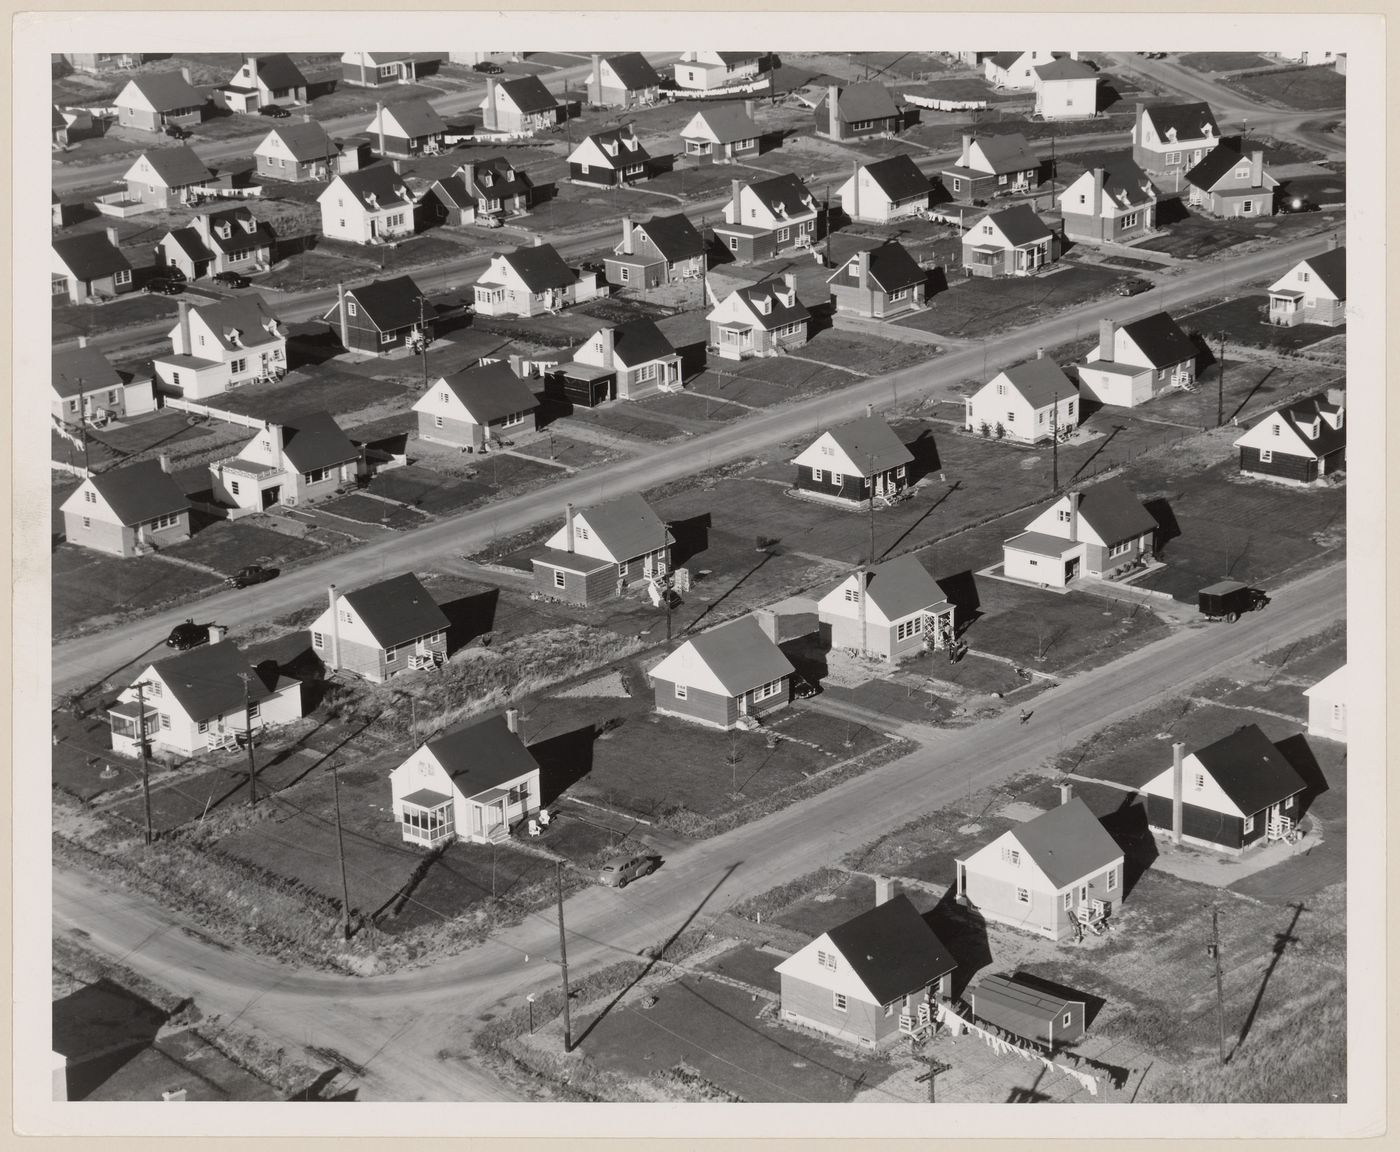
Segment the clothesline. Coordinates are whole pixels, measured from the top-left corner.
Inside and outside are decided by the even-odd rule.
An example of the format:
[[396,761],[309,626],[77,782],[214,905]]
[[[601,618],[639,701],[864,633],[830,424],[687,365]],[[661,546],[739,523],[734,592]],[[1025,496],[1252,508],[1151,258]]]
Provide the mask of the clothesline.
[[934,1009],[939,1023],[945,1026],[955,1036],[968,1032],[977,1035],[998,1054],[1013,1053],[1023,1059],[1040,1062],[1046,1069],[1060,1072],[1073,1078],[1094,1097],[1098,1096],[1099,1081],[1096,1077],[1056,1062],[1036,1052],[1004,1040],[985,1029],[965,1019],[944,1003],[937,1003]]

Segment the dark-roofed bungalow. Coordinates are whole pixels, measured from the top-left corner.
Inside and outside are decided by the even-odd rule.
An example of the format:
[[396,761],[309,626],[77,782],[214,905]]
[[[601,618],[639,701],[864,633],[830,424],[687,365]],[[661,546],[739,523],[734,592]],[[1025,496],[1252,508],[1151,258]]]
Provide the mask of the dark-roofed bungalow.
[[780,278],[766,279],[754,284],[739,286],[722,299],[706,316],[710,331],[708,348],[724,359],[745,359],[756,356],[770,356],[805,346],[809,336],[810,313],[797,295],[794,274],[784,272]]
[[1345,247],[1337,247],[1335,236],[1329,239],[1328,249],[1318,255],[1301,260],[1269,287],[1269,323],[1284,326],[1292,326],[1303,323],[1338,326],[1344,323],[1347,294]]
[[1172,765],[1146,782],[1138,791],[1146,799],[1148,823],[1155,835],[1235,855],[1292,834],[1301,815],[1301,794],[1307,789],[1304,779],[1257,725],[1249,724],[1199,750],[1184,755],[1184,745],[1174,744]]
[[514,374],[507,362],[497,361],[489,364],[479,364],[437,379],[414,403],[413,409],[417,414],[419,438],[477,452],[500,446],[506,439],[513,443],[531,438],[538,429],[539,402],[529,386]]
[[764,262],[788,250],[810,248],[822,237],[820,226],[822,214],[814,197],[798,177],[792,174],[784,174],[748,184],[733,179],[730,200],[723,209],[724,221],[713,225],[714,236],[727,248],[733,261],[740,263]]
[[988,919],[1056,940],[1082,935],[1085,928],[1100,928],[1122,901],[1124,853],[1082,799],[1072,795],[1069,785],[1061,785],[1062,803],[1038,816],[1007,831],[963,859],[956,859],[955,897],[961,905]]
[[272,179],[296,183],[329,179],[334,172],[341,149],[327,134],[320,123],[308,118],[274,127],[259,143],[254,151],[256,176],[260,179]]
[[1135,120],[1131,135],[1133,159],[1138,166],[1154,176],[1161,176],[1182,173],[1196,165],[1222,141],[1219,125],[1209,105],[1203,101],[1177,104],[1134,105]]
[[696,164],[732,162],[740,158],[757,156],[761,153],[763,133],[753,119],[753,102],[727,103],[700,109],[681,130],[684,156]]
[[791,697],[791,678],[795,669],[752,614],[694,635],[649,670],[657,712],[725,730],[756,727],[762,717],[789,704]]
[[[678,392],[683,386],[680,355],[651,319],[641,318],[620,324],[602,327],[590,335],[574,352],[572,361],[551,374],[551,381],[561,385],[564,398],[593,407],[599,400],[595,393],[599,383],[606,383],[606,393],[601,399],[635,400],[661,392]],[[588,382],[586,393],[578,388],[578,382]]]
[[706,246],[702,235],[683,212],[639,221],[623,216],[621,241],[605,259],[605,276],[610,285],[644,289],[685,280],[699,280],[707,270]]
[[231,112],[252,113],[269,106],[293,106],[307,103],[307,78],[286,53],[278,53],[264,56],[246,55],[243,63],[227,84],[217,90],[216,96]]
[[1101,403],[1129,407],[1146,402],[1172,388],[1190,389],[1195,383],[1198,349],[1167,312],[1159,312],[1121,326],[1108,318],[1100,319],[1099,342],[1076,368],[1082,388]]
[[587,88],[588,101],[593,106],[631,108],[655,104],[660,97],[661,79],[647,58],[641,52],[630,52],[604,57],[596,53],[592,54],[592,65]]
[[1185,179],[1188,189],[1187,204],[1213,216],[1232,219],[1272,216],[1275,210],[1275,192],[1278,180],[1265,169],[1262,149],[1257,149],[1245,156],[1233,141],[1216,147],[1186,172]]
[[623,594],[627,589],[664,576],[670,569],[670,547],[675,541],[668,528],[639,494],[631,494],[581,510],[567,504],[563,524],[545,543],[545,551],[532,558],[536,588],[542,595],[587,606]]
[[836,314],[879,320],[891,319],[925,307],[927,273],[901,244],[892,240],[872,249],[861,248],[844,260],[827,280]]
[[1064,235],[1067,239],[1084,242],[1123,242],[1152,234],[1156,227],[1157,192],[1149,177],[1126,153],[1107,158],[1072,181],[1058,197]]
[[164,461],[141,461],[87,477],[62,505],[66,538],[71,544],[125,557],[143,555],[190,537],[189,500],[165,468]]
[[1038,513],[1022,532],[1004,542],[1004,576],[1046,586],[1063,588],[1082,576],[1104,577],[1151,560],[1157,527],[1156,521],[1121,479],[1112,478],[1079,492],[1066,493]]
[[88,420],[101,424],[107,419],[138,415],[154,411],[157,406],[150,372],[117,370],[101,351],[85,345],[52,351],[51,368],[52,416],[74,427]]
[[813,114],[816,135],[838,142],[852,140],[893,137],[904,127],[903,114],[894,98],[882,84],[867,82],[843,87],[828,85],[827,94],[817,105]]
[[541,79],[532,75],[501,82],[489,74],[486,78],[486,94],[480,105],[484,132],[491,135],[528,136],[559,123],[568,116],[568,107],[549,92]]
[[527,214],[536,190],[527,174],[515,168],[505,156],[468,161],[461,165],[449,176],[434,182],[423,200],[429,219],[451,226],[480,223],[493,227],[509,217]]
[[1300,485],[1320,483],[1346,468],[1345,392],[1341,388],[1331,390],[1275,410],[1256,423],[1233,443],[1240,451],[1240,474]]
[[1078,388],[1051,358],[1044,357],[1042,349],[1036,358],[1011,367],[996,375],[965,401],[964,431],[994,433],[1000,438],[1022,443],[1035,443],[1070,434],[1077,428],[1081,414]]
[[364,451],[349,440],[329,412],[317,411],[267,424],[232,458],[210,463],[212,494],[222,505],[259,512],[279,505],[293,507],[330,497],[346,486],[354,484],[364,470]]
[[441,151],[448,125],[425,98],[415,98],[379,105],[364,131],[375,143],[376,154],[382,157],[413,158],[422,155],[434,155]]
[[517,733],[516,713],[512,709],[504,715],[480,720],[441,736],[421,746],[390,773],[392,808],[405,842],[433,849],[457,839],[472,843],[498,843],[507,839],[512,828],[536,814],[540,807],[540,767]]
[[407,671],[436,668],[446,661],[448,618],[414,574],[408,573],[341,594],[333,584],[328,590],[328,608],[311,624],[312,648],[329,670],[350,672],[375,683]]
[[871,414],[869,408],[865,417],[839,425],[822,433],[792,461],[798,467],[795,488],[802,494],[831,500],[851,507],[864,507],[868,500],[889,498],[904,490],[910,482],[909,469],[915,458],[887,423]]
[[1083,999],[1068,998],[1045,990],[1042,982],[1031,982],[1019,973],[1011,977],[995,974],[986,974],[964,993],[974,1016],[984,1023],[1053,1049],[1073,1044],[1083,1037],[1086,1029],[1086,1003]]
[[508,253],[491,255],[489,266],[474,283],[474,310],[481,315],[528,317],[556,311],[607,294],[601,273],[573,268],[566,264],[552,245],[537,242],[534,246],[518,248]]
[[941,171],[941,179],[947,191],[954,199],[965,203],[994,196],[1030,191],[1039,184],[1040,162],[1023,135],[1016,133],[986,136],[963,133],[958,163]]
[[214,211],[202,210],[194,215],[187,226],[167,232],[157,244],[157,264],[179,269],[189,281],[227,271],[246,273],[267,270],[275,260],[275,239],[269,226],[254,215],[249,208],[237,207]]
[[907,555],[869,567],[862,567],[832,588],[818,602],[818,617],[832,649],[847,649],[892,662],[930,650],[947,648],[953,640],[954,608],[943,595],[936,582],[914,555]]
[[962,263],[964,272],[973,276],[994,277],[1031,275],[1057,261],[1061,248],[1060,236],[1040,219],[1029,204],[1018,204],[973,220],[962,238]]
[[51,293],[55,303],[82,303],[92,300],[110,299],[134,289],[133,267],[117,245],[118,236],[115,227],[105,230],[53,239],[52,246]]
[[188,68],[177,71],[138,75],[126,83],[113,102],[117,110],[118,126],[160,133],[168,124],[184,127],[200,124],[209,98],[191,84]]
[[853,174],[838,189],[842,210],[853,222],[887,223],[921,216],[930,206],[934,186],[909,155],[901,154],[865,164],[853,161]]
[[156,752],[188,757],[210,750],[233,748],[251,727],[254,733],[295,721],[303,716],[301,681],[282,675],[274,665],[253,665],[245,652],[231,641],[215,640],[209,644],[148,664],[107,710],[113,750],[132,757],[140,754],[141,705],[135,685],[144,683],[144,725],[147,744]]
[[377,163],[370,167],[338,174],[318,197],[322,233],[328,238],[364,244],[377,244],[415,234],[415,200],[395,168],[390,163]]
[[158,208],[170,208],[199,201],[203,194],[202,189],[232,188],[232,174],[215,175],[191,147],[183,146],[143,152],[123,175],[128,198]]
[[822,1032],[852,1044],[873,1048],[925,1031],[930,1026],[934,1003],[950,1000],[956,961],[906,895],[893,893],[893,882],[877,877],[877,905],[818,936],[775,968],[780,978],[780,1010],[783,1020]]
[[365,354],[384,355],[404,347],[417,348],[433,339],[436,310],[424,297],[422,291],[410,275],[402,275],[347,289],[339,287],[337,303],[322,318],[332,326],[346,350]]
[[586,136],[568,156],[569,178],[572,183],[606,187],[617,187],[645,180],[651,175],[651,156],[641,142],[631,124]]

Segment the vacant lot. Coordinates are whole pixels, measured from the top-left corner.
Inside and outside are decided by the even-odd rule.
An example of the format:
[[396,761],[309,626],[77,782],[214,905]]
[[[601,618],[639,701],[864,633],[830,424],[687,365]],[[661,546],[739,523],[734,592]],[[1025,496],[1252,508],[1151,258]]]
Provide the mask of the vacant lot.
[[1033,277],[985,278],[951,274],[949,288],[932,296],[928,309],[912,318],[898,321],[900,325],[955,337],[982,337],[1105,295],[1121,275],[1115,271],[1079,265],[1062,265],[1060,270]]
[[1344,108],[1346,98],[1346,78],[1329,66],[1317,66],[1278,70],[1261,74],[1227,79],[1225,83],[1258,100],[1287,108],[1306,111]]
[[1267,295],[1245,295],[1196,311],[1176,316],[1178,323],[1188,330],[1195,330],[1212,338],[1212,343],[1223,334],[1230,344],[1292,352],[1333,336],[1345,329],[1320,325],[1302,324],[1290,327],[1270,324],[1267,320],[1269,305]]
[[386,404],[410,404],[417,392],[398,383],[344,370],[335,364],[323,364],[310,371],[295,371],[277,383],[246,386],[217,398],[216,406],[229,411],[277,422],[319,410],[341,417]]
[[374,494],[418,508],[430,514],[441,515],[467,507],[488,495],[491,490],[490,486],[479,482],[459,480],[421,467],[411,466],[380,473],[369,482],[368,490]]
[[1185,259],[1198,259],[1218,253],[1252,238],[1254,231],[1247,223],[1215,220],[1189,213],[1184,218],[1175,220],[1168,229],[1140,243],[1138,247]]
[[217,521],[208,525],[187,541],[165,549],[170,556],[216,569],[226,575],[232,575],[245,566],[256,563],[267,567],[282,568],[312,556],[322,555],[324,550],[319,545],[266,528],[248,520]]
[[121,558],[64,543],[53,552],[52,600],[54,636],[62,638],[109,624],[117,618],[182,600],[194,593],[208,591],[219,583],[220,577],[171,562],[157,555]]
[[177,304],[172,298],[161,295],[147,295],[138,292],[120,297],[114,301],[103,305],[82,305],[62,304],[52,308],[53,339],[59,341],[100,332],[111,332],[165,318],[174,318],[179,310]]
[[423,514],[409,507],[355,493],[318,504],[319,510],[325,513],[362,523],[371,523],[394,529],[408,529],[421,525],[425,519]]
[[1201,72],[1218,73],[1270,67],[1273,62],[1255,53],[1244,52],[1183,53],[1176,61],[1181,65]]

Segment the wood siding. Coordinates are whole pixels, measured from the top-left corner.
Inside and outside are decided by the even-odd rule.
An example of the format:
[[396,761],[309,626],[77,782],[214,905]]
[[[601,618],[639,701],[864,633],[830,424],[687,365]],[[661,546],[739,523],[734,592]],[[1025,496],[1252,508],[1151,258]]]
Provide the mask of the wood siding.
[[[1240,471],[1299,484],[1308,484],[1318,480],[1320,473],[1318,461],[1307,457],[1289,454],[1276,450],[1272,454],[1272,459],[1268,462],[1262,461],[1259,449],[1244,446],[1240,448]],[[1328,472],[1341,466],[1341,462],[1333,463],[1329,456],[1327,468]],[[1338,452],[1331,455],[1344,458],[1344,452]]]

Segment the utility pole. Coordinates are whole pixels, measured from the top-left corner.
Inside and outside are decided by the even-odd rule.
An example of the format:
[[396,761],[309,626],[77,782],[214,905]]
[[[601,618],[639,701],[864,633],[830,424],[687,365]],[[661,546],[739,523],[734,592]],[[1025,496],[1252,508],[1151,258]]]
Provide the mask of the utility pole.
[[1219,1032],[1219,1057],[1222,1067],[1226,1062],[1226,1042],[1223,991],[1223,977],[1220,951],[1218,917],[1220,908],[1212,904],[1212,943],[1209,950],[1214,960]]
[[564,1029],[564,1052],[569,1053],[572,1049],[572,1042],[565,932],[564,923],[562,884],[562,861],[556,860],[556,874],[558,921],[560,946],[560,960],[562,976]]
[[929,1071],[915,1078],[916,1083],[926,1082],[928,1086],[928,1103],[935,1103],[935,1083],[937,1075],[952,1069],[952,1065],[930,1057],[920,1057],[921,1062],[926,1064]]
[[256,803],[256,792],[255,775],[256,769],[253,746],[253,739],[250,710],[251,706],[250,691],[249,685],[251,674],[246,672],[240,675],[244,685],[245,693],[245,734],[248,764],[249,806],[253,807]]
[[1058,392],[1054,391],[1052,395],[1052,422],[1051,426],[1052,436],[1052,495],[1058,492],[1059,487],[1058,478],[1058,444],[1059,440],[1058,427]]
[[147,684],[144,680],[136,684],[138,711],[137,723],[138,741],[141,759],[142,782],[145,822],[145,842],[148,846],[154,841],[149,786],[149,773],[144,702],[144,690]]
[[668,530],[664,521],[662,525],[663,533],[661,556],[665,571],[657,581],[659,589],[665,601],[666,615],[666,645],[669,653],[673,640],[673,613],[672,600],[673,580],[670,568],[668,549]]
[[869,505],[870,563],[872,567],[877,561],[876,550],[875,499],[875,486],[876,478],[874,468],[874,457],[871,453],[868,457],[868,466],[870,473],[868,482],[870,486]]
[[1223,426],[1223,384],[1226,362],[1226,339],[1223,331],[1220,335],[1220,359],[1218,379],[1217,410],[1217,427]]
[[428,363],[428,335],[426,327],[425,306],[425,299],[421,294],[418,298],[419,310],[419,325],[420,347],[424,389],[426,390],[429,384]]
[[340,873],[342,884],[342,902],[343,906],[342,927],[344,939],[349,940],[351,935],[350,920],[350,907],[346,866],[344,853],[341,811],[338,784],[338,765],[333,762],[331,768],[333,785],[337,840]]

